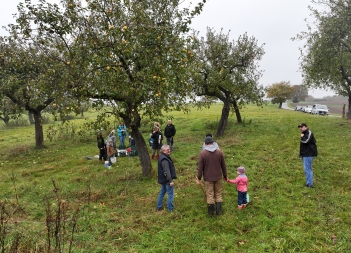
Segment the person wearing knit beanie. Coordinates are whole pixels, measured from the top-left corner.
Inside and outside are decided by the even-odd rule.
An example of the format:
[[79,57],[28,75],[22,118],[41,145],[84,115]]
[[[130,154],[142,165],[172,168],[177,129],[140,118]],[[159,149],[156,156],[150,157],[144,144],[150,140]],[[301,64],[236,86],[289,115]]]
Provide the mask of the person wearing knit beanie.
[[233,180],[229,179],[227,179],[227,182],[232,184],[236,184],[238,195],[238,209],[241,210],[246,207],[247,203],[247,197],[248,183],[248,179],[245,173],[246,171],[244,167],[241,166],[237,168],[237,174],[238,174],[237,178]]

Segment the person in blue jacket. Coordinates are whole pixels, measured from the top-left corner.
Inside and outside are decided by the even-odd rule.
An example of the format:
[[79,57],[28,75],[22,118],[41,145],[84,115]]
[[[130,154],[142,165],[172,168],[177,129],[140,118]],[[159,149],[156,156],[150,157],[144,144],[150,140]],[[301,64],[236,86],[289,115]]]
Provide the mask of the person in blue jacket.
[[126,127],[124,122],[120,122],[122,123],[119,125],[117,129],[118,135],[120,142],[120,147],[121,145],[125,146],[125,141],[127,134],[128,136],[127,128],[128,127]]

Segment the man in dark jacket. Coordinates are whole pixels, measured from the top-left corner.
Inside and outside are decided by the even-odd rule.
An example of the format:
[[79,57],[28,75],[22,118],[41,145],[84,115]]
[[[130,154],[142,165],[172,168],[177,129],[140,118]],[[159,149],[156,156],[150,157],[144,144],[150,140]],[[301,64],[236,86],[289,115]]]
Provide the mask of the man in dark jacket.
[[312,188],[314,187],[313,182],[313,177],[312,164],[313,158],[317,156],[318,154],[317,148],[316,141],[313,134],[308,128],[308,127],[305,123],[301,123],[298,127],[301,133],[300,138],[300,156],[302,159],[306,178],[306,182],[305,186],[308,187]]
[[167,126],[165,128],[164,134],[166,138],[167,142],[167,146],[168,145],[170,146],[172,151],[174,150],[174,137],[176,133],[176,130],[174,125],[173,125],[171,120],[168,120]]
[[201,152],[199,156],[197,174],[197,184],[201,186],[201,179],[203,175],[204,179],[206,194],[206,198],[208,206],[208,213],[210,216],[214,216],[215,203],[216,205],[216,214],[221,216],[222,208],[222,193],[223,185],[222,178],[227,179],[227,172],[226,165],[223,153],[217,146],[213,145],[214,141],[211,136],[205,137],[205,148]]
[[163,198],[166,192],[167,192],[168,195],[167,204],[168,211],[173,211],[174,207],[173,201],[174,197],[174,184],[173,179],[176,179],[176,172],[173,161],[172,160],[169,155],[171,151],[169,145],[163,145],[161,148],[161,154],[158,161],[158,182],[160,185],[160,192],[158,198],[156,210],[158,211],[163,210]]

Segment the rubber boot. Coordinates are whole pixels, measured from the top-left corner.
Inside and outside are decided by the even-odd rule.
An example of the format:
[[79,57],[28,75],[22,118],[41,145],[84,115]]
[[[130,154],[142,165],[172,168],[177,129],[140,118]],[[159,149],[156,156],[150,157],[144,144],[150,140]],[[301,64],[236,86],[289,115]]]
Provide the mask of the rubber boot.
[[151,157],[152,161],[154,159],[154,155],[152,155]]
[[159,155],[157,155],[156,158],[157,161],[159,159]]
[[222,202],[216,202],[216,215],[221,215],[222,213]]
[[208,214],[211,218],[212,217],[214,216],[215,206],[214,204],[208,204]]

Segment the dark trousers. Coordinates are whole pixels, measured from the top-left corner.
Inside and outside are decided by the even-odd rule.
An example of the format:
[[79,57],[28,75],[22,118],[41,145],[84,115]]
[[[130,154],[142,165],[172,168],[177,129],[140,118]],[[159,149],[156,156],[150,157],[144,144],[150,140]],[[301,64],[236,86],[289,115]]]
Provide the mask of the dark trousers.
[[108,160],[109,164],[107,165],[111,166],[112,164],[111,158],[114,156],[108,156]]
[[99,160],[102,161],[102,158],[105,162],[107,158],[106,156],[106,152],[105,148],[101,148],[103,149],[100,149]]
[[238,206],[241,206],[243,204],[247,204],[247,192],[242,192],[238,191]]
[[173,137],[166,137],[167,143],[167,145],[169,145],[171,149],[172,151],[174,147],[173,146]]

